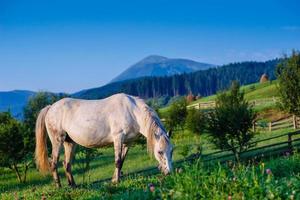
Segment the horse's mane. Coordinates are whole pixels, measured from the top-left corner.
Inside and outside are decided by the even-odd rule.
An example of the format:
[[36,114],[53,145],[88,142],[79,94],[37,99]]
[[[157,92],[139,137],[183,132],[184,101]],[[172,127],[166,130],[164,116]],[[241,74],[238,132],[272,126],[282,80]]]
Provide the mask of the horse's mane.
[[[159,137],[158,133],[157,133],[159,129],[162,129],[164,133],[167,133],[166,132],[158,116],[154,110],[149,107],[150,106],[145,105],[144,109],[145,115],[145,127],[147,138],[147,148],[149,153],[153,153],[155,138],[155,137]],[[168,144],[168,139],[167,135],[164,134],[165,135],[161,135],[164,136],[163,144],[166,145]]]

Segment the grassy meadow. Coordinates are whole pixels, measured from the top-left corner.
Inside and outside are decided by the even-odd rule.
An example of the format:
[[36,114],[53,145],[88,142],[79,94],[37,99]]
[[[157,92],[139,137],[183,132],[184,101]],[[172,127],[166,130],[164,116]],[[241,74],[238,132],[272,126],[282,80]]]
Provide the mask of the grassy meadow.
[[[114,156],[112,147],[98,149],[99,154],[96,159],[91,162],[91,169],[85,175],[85,180],[83,180],[83,174],[77,163],[79,161],[75,160],[73,166],[73,170],[77,184],[82,185],[78,188],[70,189],[67,184],[61,162],[59,169],[59,173],[62,179],[63,188],[58,190],[54,186],[51,175],[43,176],[36,171],[33,167],[29,170],[26,184],[18,183],[15,174],[8,170],[2,171],[0,178],[0,191],[2,199],[11,199],[17,197],[22,197],[25,199],[39,199],[43,194],[50,199],[93,199],[97,197],[108,197],[107,195],[111,193],[111,198],[123,198],[128,199],[133,198],[135,194],[140,198],[148,184],[153,182],[156,185],[161,184],[169,184],[161,181],[164,180],[180,181],[180,184],[184,184],[183,180],[179,180],[181,175],[175,174],[165,179],[162,175],[154,176],[142,176],[127,178],[117,185],[112,185],[109,183],[90,184],[98,179],[110,178],[114,170]],[[202,134],[201,137],[185,131],[175,133],[172,141],[175,147],[174,152],[174,161],[184,158],[186,156],[196,152],[200,140],[202,148],[202,153],[207,154],[218,151],[210,142],[208,134]],[[134,145],[130,150],[124,164],[123,170],[124,174],[152,166],[156,166],[156,161],[149,156],[144,145]],[[255,136],[255,140],[258,140],[282,134],[294,130],[288,129],[271,132],[261,132]],[[186,168],[184,169],[187,174],[182,176],[186,179],[191,178],[192,181],[200,181],[194,184],[200,184],[201,180],[193,180],[192,176],[198,176],[197,174],[199,169],[192,165],[193,173]],[[270,143],[275,143],[288,140],[285,137],[261,143],[258,145],[266,145]],[[164,196],[166,191],[157,191],[155,195],[147,190],[150,199],[156,196]],[[212,179],[206,174],[211,170],[201,172],[202,168],[199,173],[199,179]],[[223,165],[219,168],[225,173],[227,169],[223,169]],[[133,186],[134,194],[129,193]],[[126,190],[124,198],[121,194]],[[173,185],[179,187],[175,181]],[[242,166],[248,169],[250,166]],[[168,186],[170,191],[172,193],[170,186]],[[299,162],[299,156],[296,156]],[[202,178],[200,174],[204,173]],[[64,160],[63,157],[59,160]],[[192,184],[187,182],[186,184]]]
[[[241,90],[243,91],[245,95],[245,99],[249,101],[268,99],[277,98],[278,96],[277,86],[277,82],[276,80],[274,81],[268,81],[264,83],[255,83],[243,86],[241,86]],[[254,108],[258,111],[264,110],[269,108],[273,108],[276,106],[274,102],[270,101],[267,101],[260,105],[256,105]],[[191,105],[213,101],[216,99],[217,95],[210,95],[212,96],[203,97],[190,103],[189,105]],[[165,116],[168,111],[169,107],[170,106],[166,106],[166,107],[159,109],[159,114],[160,112],[161,116]]]
[[[64,185],[61,189],[56,189],[48,178],[43,180],[41,177],[35,177],[36,182],[29,182],[24,186],[12,187],[5,192],[1,191],[1,199],[99,199],[300,199],[300,154],[296,152],[293,156],[288,155],[284,157],[265,160],[257,162],[254,160],[248,163],[237,165],[230,162],[221,165],[216,163],[212,163],[203,165],[201,160],[192,163],[186,163],[181,167],[176,169],[172,175],[165,177],[161,175],[149,176],[142,176],[138,175],[125,178],[119,184],[114,185],[109,182],[92,184],[81,185],[74,190]],[[6,176],[6,184],[14,184],[12,181],[13,177]]]
[[[0,179],[0,199],[119,199],[231,199],[300,199],[300,156],[297,152],[292,156],[254,161],[238,165],[227,163],[221,165],[216,162],[204,165],[201,159],[193,163],[186,163],[182,166],[177,166],[173,174],[166,177],[160,175],[139,175],[123,178],[119,184],[114,185],[109,182],[91,184],[95,181],[112,177],[114,169],[114,153],[112,147],[98,149],[96,158],[91,162],[89,171],[84,174],[79,164],[80,160],[76,156],[72,170],[78,187],[74,189],[69,188],[60,161],[59,168],[59,173],[62,180],[63,188],[56,189],[50,175],[42,176],[33,166],[29,170],[26,183],[18,183],[15,174],[10,170],[1,168]],[[195,135],[185,130],[174,132],[172,139],[174,147],[173,161],[180,160],[196,152],[201,145],[201,153],[205,155],[218,151],[212,143],[208,134]],[[148,155],[146,145],[138,144],[130,148],[122,170],[125,174],[157,165],[156,160]],[[277,96],[275,81],[262,84],[254,84],[242,87],[248,100],[268,98]],[[268,121],[270,117],[278,114],[276,104],[270,105],[261,105],[255,108],[262,114],[262,120]],[[294,131],[293,129],[282,129],[270,132],[266,129],[258,132],[253,140],[256,141]],[[259,143],[256,147],[287,141],[287,136]],[[192,103],[214,100],[215,95],[209,97],[205,97]],[[167,112],[166,107],[159,112]],[[265,171],[270,168],[271,173]],[[63,161],[63,153],[60,160]]]

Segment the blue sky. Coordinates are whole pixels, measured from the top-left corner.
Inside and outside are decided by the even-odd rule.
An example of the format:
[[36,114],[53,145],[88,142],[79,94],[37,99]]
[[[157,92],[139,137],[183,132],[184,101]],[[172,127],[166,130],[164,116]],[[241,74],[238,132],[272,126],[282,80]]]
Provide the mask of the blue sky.
[[177,57],[215,64],[225,64],[230,62],[250,60],[268,60],[289,52],[293,49],[300,49],[300,2],[296,0],[223,0],[184,0],[152,0],[120,1],[114,0],[100,1],[80,1],[72,0],[30,1],[0,0],[0,91],[17,89],[46,90],[57,92],[74,92],[82,89],[104,85],[129,66],[149,55],[153,54],[176,58]]

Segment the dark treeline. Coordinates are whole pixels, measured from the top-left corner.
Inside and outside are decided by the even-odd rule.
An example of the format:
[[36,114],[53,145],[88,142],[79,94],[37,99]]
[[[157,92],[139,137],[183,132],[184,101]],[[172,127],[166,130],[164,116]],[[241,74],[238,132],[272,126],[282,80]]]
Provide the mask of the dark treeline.
[[269,77],[270,81],[275,78],[274,72],[276,67],[280,60],[277,59],[266,62],[243,62],[230,64],[219,67],[187,74],[176,75],[165,77],[146,77],[108,84],[102,87],[86,90],[73,95],[75,97],[89,99],[97,99],[106,97],[116,93],[123,92],[132,95],[139,96],[143,98],[148,98],[164,96],[188,95],[190,92],[197,95],[206,96],[214,94],[218,91],[228,88],[232,80],[237,80],[242,85],[258,82],[262,74],[266,73]]

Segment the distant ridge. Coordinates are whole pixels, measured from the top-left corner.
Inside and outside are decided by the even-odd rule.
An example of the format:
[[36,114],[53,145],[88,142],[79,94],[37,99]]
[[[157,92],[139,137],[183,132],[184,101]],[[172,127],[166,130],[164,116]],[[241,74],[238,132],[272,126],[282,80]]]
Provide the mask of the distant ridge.
[[143,77],[110,83],[101,87],[88,89],[72,94],[73,97],[87,99],[100,99],[121,92],[136,96],[139,96],[146,99],[156,97],[167,96],[171,97],[181,95],[186,95],[191,92],[196,95],[207,96],[214,94],[218,91],[226,89],[231,83],[231,81],[236,80],[242,85],[258,82],[262,74],[267,74],[270,80],[274,80],[275,78],[274,72],[277,65],[281,60],[279,58],[264,62],[243,62],[233,63],[221,66],[193,72],[192,73],[159,77]]
[[23,115],[23,109],[24,107],[27,103],[30,97],[34,95],[36,93],[31,91],[25,90],[12,90],[14,91],[10,91],[0,92],[0,112],[10,111],[15,118],[22,119]]
[[188,73],[200,70],[208,69],[209,68],[214,67],[214,65],[210,64],[197,62],[192,60],[176,58],[169,58],[157,55],[151,55],[131,66],[119,75],[110,82],[115,82],[143,77],[149,76],[153,77],[166,76],[170,76],[176,74]]

